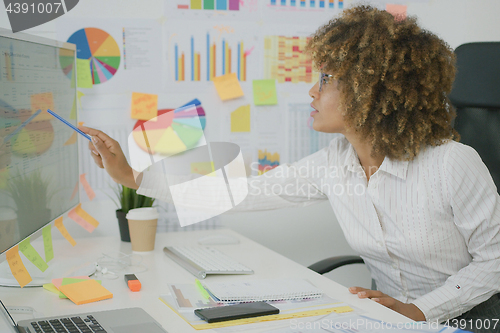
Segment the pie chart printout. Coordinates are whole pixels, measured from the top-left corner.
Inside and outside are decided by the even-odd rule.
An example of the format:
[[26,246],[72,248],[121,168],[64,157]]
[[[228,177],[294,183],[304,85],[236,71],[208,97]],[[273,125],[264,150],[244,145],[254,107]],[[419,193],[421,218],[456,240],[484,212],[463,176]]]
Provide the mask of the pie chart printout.
[[[121,59],[121,54],[117,43],[113,37],[103,30],[96,28],[85,28],[77,31],[69,37],[68,42],[76,44],[77,52],[77,59],[83,59],[90,60],[90,68],[92,76],[92,80],[94,85],[103,83],[111,79],[118,71]],[[64,54],[60,54],[60,60],[64,73],[71,78],[72,61],[71,63]]]
[[158,115],[155,121],[150,121],[139,120],[135,125],[133,131],[134,140],[141,149],[150,154],[171,155],[188,150],[197,146],[200,140],[203,136],[204,130],[206,124],[205,113],[202,107],[200,105],[172,110],[158,110]]

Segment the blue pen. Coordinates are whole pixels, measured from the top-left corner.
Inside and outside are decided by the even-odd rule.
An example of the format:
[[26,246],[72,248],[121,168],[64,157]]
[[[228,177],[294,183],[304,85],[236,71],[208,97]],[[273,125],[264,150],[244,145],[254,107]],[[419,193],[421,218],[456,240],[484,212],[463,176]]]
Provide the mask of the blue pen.
[[91,141],[91,137],[86,134],[70,123],[55,113],[49,109],[46,111],[56,118],[83,136],[90,141]]

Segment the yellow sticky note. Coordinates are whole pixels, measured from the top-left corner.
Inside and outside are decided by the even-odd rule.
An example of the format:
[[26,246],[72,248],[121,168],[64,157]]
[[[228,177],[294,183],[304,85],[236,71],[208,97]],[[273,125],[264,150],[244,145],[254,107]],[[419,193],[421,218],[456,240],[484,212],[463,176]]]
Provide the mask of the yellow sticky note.
[[29,273],[23,263],[18,251],[18,244],[6,252],[6,258],[8,262],[11,271],[13,275],[22,288],[23,287],[33,280],[32,279]]
[[71,111],[70,110],[70,114],[69,119],[76,119],[77,117],[77,98],[75,95]]
[[69,217],[76,222],[86,230],[89,232],[93,232],[93,231],[99,224],[100,223],[96,220],[82,208],[81,209],[81,204],[77,204],[79,205],[68,213],[68,217]]
[[[92,200],[96,197],[95,193],[88,182],[85,177],[86,174],[84,173],[80,175],[80,181],[86,193],[90,200]],[[77,132],[73,133],[76,134],[76,133]]]
[[48,225],[42,229],[42,233],[44,246],[45,257],[45,261],[48,262],[53,259],[54,255],[53,251],[53,247],[51,231],[51,225]]
[[75,144],[77,141],[77,132],[73,132],[72,134],[64,144],[64,146]]
[[231,132],[250,132],[251,125],[250,106],[251,105],[246,105],[240,107],[231,113]]
[[77,73],[77,87],[80,88],[92,88],[93,84],[90,63],[90,59],[77,59],[76,61]]
[[44,93],[34,94],[30,96],[32,114],[39,110],[43,111],[39,115],[35,117],[33,121],[51,120],[54,118],[50,114],[46,112],[48,108],[54,112],[54,100],[52,92],[47,92],[49,93]]
[[80,282],[66,285],[63,285],[58,289],[62,292],[72,301],[76,304],[79,305],[97,301],[112,298],[113,294],[94,280],[90,279],[85,281]]
[[19,250],[24,254],[26,258],[32,262],[35,266],[43,272],[48,268],[47,264],[38,253],[30,243],[30,236],[19,243]]
[[65,227],[63,223],[63,217],[61,217],[55,220],[55,225],[63,236],[64,237],[69,241],[72,246],[76,246],[76,242],[73,238],[69,233]]
[[235,73],[230,73],[225,75],[212,78],[216,89],[220,97],[223,101],[244,96],[242,89]]
[[149,94],[132,92],[131,114],[131,118],[134,119],[146,120],[153,121],[157,121],[158,109],[158,95],[154,94]]
[[393,15],[394,16],[396,20],[402,20],[406,19],[407,13],[407,5],[391,4],[386,4],[386,11]]
[[276,84],[274,79],[265,79],[261,80],[253,80],[253,89],[254,105],[274,105],[278,104],[277,97],[276,88]]
[[58,289],[51,283],[46,283],[48,284],[43,284],[43,288],[53,293],[58,294],[60,293]]

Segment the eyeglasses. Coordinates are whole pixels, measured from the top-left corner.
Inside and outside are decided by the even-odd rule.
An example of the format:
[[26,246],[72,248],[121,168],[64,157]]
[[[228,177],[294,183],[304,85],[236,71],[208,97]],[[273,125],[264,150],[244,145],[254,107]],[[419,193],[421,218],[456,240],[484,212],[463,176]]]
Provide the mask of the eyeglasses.
[[333,75],[320,72],[319,75],[319,92],[321,92],[323,85],[327,84],[329,83],[331,78],[333,78]]

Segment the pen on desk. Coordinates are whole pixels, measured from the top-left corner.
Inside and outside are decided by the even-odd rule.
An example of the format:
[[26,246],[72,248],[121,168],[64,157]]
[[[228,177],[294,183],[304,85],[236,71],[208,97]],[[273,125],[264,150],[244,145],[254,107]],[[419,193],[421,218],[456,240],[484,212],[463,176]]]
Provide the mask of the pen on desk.
[[86,134],[80,130],[75,126],[70,123],[63,118],[58,115],[51,110],[47,108],[47,112],[65,124],[83,136],[90,141],[91,141],[91,137]]
[[210,296],[205,289],[201,283],[198,279],[195,279],[195,283],[203,297],[207,299],[210,299]]

